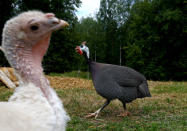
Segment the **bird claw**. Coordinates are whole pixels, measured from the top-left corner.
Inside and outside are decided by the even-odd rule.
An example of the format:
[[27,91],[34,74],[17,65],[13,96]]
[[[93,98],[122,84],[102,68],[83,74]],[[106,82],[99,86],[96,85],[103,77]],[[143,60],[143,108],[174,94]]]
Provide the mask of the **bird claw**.
[[98,115],[95,113],[89,113],[89,114],[85,116],[85,118],[94,117],[94,115],[96,119]]
[[89,113],[89,114],[85,116],[85,118],[94,117],[94,115],[96,120],[99,114],[99,111],[97,111],[93,113]]

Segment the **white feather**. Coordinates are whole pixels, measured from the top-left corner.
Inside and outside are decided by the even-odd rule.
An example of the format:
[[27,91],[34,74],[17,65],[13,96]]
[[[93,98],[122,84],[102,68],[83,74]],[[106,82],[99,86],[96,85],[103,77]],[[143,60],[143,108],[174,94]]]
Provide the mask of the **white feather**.
[[69,118],[66,113],[65,110],[61,110],[58,115],[60,115],[61,119],[60,118],[58,123],[57,120],[57,113],[56,116],[54,110],[51,106],[47,100],[43,95],[43,94],[39,88],[30,83],[30,84],[17,87],[14,93],[10,98],[8,102],[1,102],[0,105],[0,130],[3,131],[65,131],[65,126]]

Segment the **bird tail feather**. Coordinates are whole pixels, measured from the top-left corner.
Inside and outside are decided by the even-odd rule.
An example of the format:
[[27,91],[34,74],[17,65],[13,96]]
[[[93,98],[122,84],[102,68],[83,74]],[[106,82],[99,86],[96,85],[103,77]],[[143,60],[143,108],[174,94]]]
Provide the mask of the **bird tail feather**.
[[141,93],[144,97],[151,97],[151,95],[149,91],[147,82],[145,80],[143,83],[139,85],[139,88],[138,88]]

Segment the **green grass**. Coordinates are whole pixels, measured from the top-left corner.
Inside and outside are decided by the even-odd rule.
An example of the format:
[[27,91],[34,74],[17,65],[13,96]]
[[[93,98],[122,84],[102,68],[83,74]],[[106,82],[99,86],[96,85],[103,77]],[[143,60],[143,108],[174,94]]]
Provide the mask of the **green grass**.
[[187,86],[185,82],[179,82],[181,83],[175,82],[175,84],[171,84],[158,86],[155,88],[155,93],[159,94],[160,93],[187,93]]
[[59,76],[70,77],[74,77],[86,79],[91,79],[91,76],[89,72],[75,71],[71,71],[73,72],[58,73],[50,73],[49,76]]
[[[88,88],[90,89],[81,88],[59,89],[55,89],[62,100],[63,100],[64,106],[71,117],[71,120],[68,124],[67,131],[186,131],[187,129],[187,82],[153,82],[154,86],[150,86],[152,97],[150,98],[138,99],[127,105],[127,109],[132,114],[128,117],[118,117],[118,115],[123,112],[123,108],[121,102],[117,100],[112,101],[101,113],[97,119],[83,117],[88,113],[96,111],[105,101],[103,98],[97,95],[93,87]],[[1,85],[0,90],[0,101],[7,101],[8,97],[12,94],[12,90],[8,89]]]

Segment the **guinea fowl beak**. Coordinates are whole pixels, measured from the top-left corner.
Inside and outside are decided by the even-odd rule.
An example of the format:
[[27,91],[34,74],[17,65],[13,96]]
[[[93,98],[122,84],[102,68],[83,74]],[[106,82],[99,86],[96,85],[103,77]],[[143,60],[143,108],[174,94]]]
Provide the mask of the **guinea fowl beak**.
[[78,45],[75,49],[77,53],[79,53],[81,56],[83,53],[79,46]]

